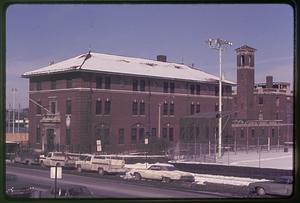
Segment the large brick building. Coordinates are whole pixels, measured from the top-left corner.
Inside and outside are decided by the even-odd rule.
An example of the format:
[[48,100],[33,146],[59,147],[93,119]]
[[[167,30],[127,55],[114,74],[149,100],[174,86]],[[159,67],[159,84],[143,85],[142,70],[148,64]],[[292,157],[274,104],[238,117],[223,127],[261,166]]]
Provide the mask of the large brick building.
[[[29,130],[30,136],[29,140],[32,147],[41,151],[50,150],[63,150],[85,152],[96,152],[96,141],[101,140],[102,150],[106,152],[118,152],[145,149],[145,137],[149,138],[149,145],[157,144],[157,140],[167,144],[175,144],[180,141],[180,118],[185,116],[202,112],[214,112],[218,106],[218,77],[209,74],[194,68],[181,64],[167,62],[166,56],[159,55],[156,60],[151,60],[94,53],[89,53],[22,74],[24,78],[30,78],[30,88],[29,92],[30,102],[29,111],[30,126]],[[229,112],[232,108],[232,87],[234,83],[227,81],[223,81],[223,109]],[[198,133],[205,132],[201,128]],[[209,131],[214,135],[214,130]]]
[[[186,65],[167,62],[166,56],[160,55],[154,60],[94,53],[88,53],[23,74],[22,76],[30,79],[29,132],[29,142],[33,148],[43,151],[55,150],[83,152],[95,152],[97,148],[97,140],[101,140],[101,147],[104,152],[120,152],[144,149],[154,147],[157,151],[162,143],[165,149],[171,146],[175,146],[179,143],[206,143],[208,148],[218,140],[217,126],[218,96],[218,77],[212,75]],[[272,76],[267,76],[266,83],[255,84],[254,72],[255,68],[254,54],[256,50],[245,45],[236,49],[237,64],[237,83],[236,92],[231,91],[234,83],[227,81],[223,81],[223,109],[226,119],[222,119],[225,127],[222,139],[222,143],[233,144],[235,148],[240,146],[245,147],[264,145],[277,145],[293,140],[293,94],[288,83],[280,82],[273,82]],[[149,138],[149,144],[145,146],[145,138]]]

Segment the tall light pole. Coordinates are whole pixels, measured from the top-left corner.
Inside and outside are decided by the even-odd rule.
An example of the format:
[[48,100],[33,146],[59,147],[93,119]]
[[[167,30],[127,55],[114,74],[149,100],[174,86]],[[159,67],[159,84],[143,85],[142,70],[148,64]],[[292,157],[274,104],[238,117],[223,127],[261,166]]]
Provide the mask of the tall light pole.
[[218,132],[219,136],[218,143],[218,156],[221,157],[222,155],[222,148],[221,150],[222,144],[222,53],[224,49],[227,46],[231,46],[232,44],[231,42],[217,38],[218,39],[208,39],[208,41],[207,42],[210,48],[215,49],[219,51],[219,104],[218,113],[219,123]]
[[15,98],[17,90],[16,88],[12,88],[13,100],[13,133],[14,135],[15,125]]

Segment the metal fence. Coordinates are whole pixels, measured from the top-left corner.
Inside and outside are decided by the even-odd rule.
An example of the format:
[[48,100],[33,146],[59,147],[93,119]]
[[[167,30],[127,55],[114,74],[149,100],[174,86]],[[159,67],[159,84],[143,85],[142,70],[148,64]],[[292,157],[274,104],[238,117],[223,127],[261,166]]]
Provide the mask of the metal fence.
[[225,165],[228,161],[228,165],[234,162],[243,155],[246,157],[248,157],[259,160],[263,157],[265,157],[273,152],[289,152],[293,148],[282,145],[244,145],[224,144],[222,147],[222,154],[220,158],[218,151],[218,144],[190,143],[181,143],[169,149],[169,155],[170,159],[177,161],[203,162],[210,163],[225,162]]

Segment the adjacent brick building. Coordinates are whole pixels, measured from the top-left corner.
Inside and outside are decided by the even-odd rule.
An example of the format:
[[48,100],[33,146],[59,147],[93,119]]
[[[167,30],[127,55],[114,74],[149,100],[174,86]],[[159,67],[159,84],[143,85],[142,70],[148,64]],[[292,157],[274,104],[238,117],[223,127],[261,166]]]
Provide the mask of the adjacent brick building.
[[256,50],[246,45],[241,47],[236,49],[237,63],[237,91],[233,94],[234,98],[233,108],[234,114],[232,125],[233,129],[232,143],[239,145],[253,146],[264,145],[278,145],[293,141],[293,93],[290,88],[290,84],[285,82],[273,82],[273,76],[266,76],[266,83],[262,83],[254,84],[255,79],[254,77],[255,65],[254,54]]

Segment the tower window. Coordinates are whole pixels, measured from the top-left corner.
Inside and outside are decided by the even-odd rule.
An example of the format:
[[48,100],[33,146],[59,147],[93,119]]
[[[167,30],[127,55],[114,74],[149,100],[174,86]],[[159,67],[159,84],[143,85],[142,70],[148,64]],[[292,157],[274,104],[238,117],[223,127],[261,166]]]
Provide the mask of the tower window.
[[245,56],[243,55],[241,55],[240,60],[240,65],[243,66],[245,65]]

